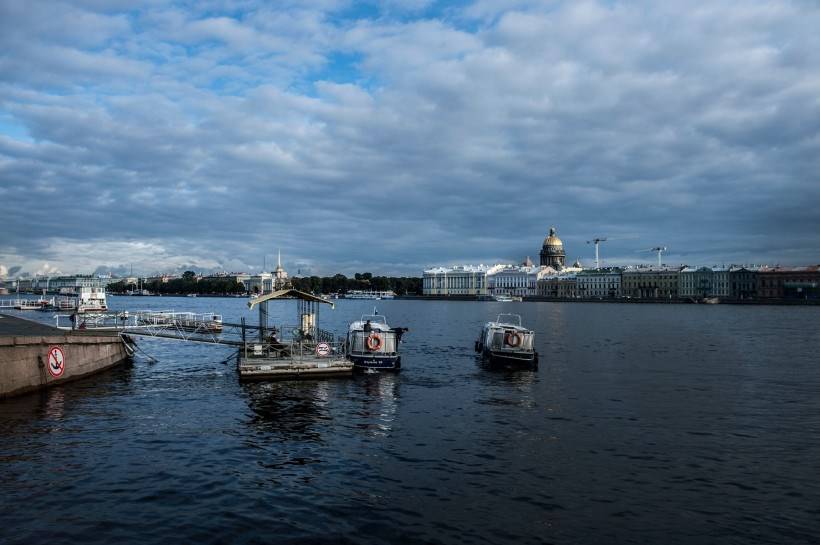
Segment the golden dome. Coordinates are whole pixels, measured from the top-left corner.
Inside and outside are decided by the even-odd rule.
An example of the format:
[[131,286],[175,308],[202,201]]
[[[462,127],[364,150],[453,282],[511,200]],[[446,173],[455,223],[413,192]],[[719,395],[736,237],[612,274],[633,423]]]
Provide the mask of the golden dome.
[[556,235],[556,231],[554,227],[550,228],[549,237],[545,238],[543,246],[563,246],[562,240]]

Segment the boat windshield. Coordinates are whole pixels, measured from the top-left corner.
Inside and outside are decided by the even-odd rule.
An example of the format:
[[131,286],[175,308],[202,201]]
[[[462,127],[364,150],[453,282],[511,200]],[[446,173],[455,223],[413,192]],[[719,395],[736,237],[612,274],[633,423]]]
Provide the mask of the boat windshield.
[[499,314],[496,322],[500,324],[504,324],[521,326],[521,316],[517,314]]
[[387,325],[386,317],[382,315],[362,315],[361,320],[362,323],[369,321],[372,323],[381,323]]

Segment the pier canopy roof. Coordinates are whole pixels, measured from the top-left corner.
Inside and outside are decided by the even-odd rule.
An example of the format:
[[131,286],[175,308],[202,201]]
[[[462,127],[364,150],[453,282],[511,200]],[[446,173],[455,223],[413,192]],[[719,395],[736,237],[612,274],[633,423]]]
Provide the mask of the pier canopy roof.
[[331,302],[311,294],[306,293],[295,289],[281,289],[258,297],[247,302],[250,310],[257,304],[271,300],[277,299],[294,298],[312,302],[329,304],[331,308],[335,308],[335,305]]

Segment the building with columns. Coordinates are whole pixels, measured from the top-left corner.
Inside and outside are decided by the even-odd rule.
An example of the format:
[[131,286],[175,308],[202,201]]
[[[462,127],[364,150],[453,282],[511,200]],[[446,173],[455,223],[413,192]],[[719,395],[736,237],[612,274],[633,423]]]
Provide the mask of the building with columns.
[[577,292],[578,296],[582,298],[613,298],[621,296],[621,269],[617,268],[601,268],[599,269],[589,269],[578,272],[576,276]]
[[729,272],[730,284],[730,296],[735,299],[747,299],[754,298],[757,293],[756,289],[758,268],[754,266],[747,267],[742,266],[740,267],[732,267]]
[[436,267],[424,271],[422,285],[423,295],[440,296],[487,296],[506,295],[523,297],[537,295],[539,291],[539,280],[562,273],[578,273],[581,269],[580,263],[576,262],[571,268],[566,266],[566,257],[562,241],[557,235],[556,229],[552,227],[544,240],[540,253],[540,265],[535,266],[528,257],[522,264],[470,265],[461,265],[449,267]]
[[679,297],[729,297],[731,293],[730,269],[723,267],[701,267],[697,268],[685,267],[680,270],[679,281]]
[[449,296],[453,295],[462,296],[466,295],[479,296],[488,295],[487,276],[503,265],[496,265],[490,266],[481,264],[479,265],[461,265],[450,267],[436,267],[423,271],[422,290],[424,295]]
[[487,284],[488,294],[493,296],[504,295],[525,297],[537,295],[538,280],[544,277],[557,272],[552,267],[538,267],[525,264],[520,265],[502,265],[492,272],[487,274]]
[[563,299],[574,299],[578,297],[577,284],[577,272],[564,272],[558,274],[545,276],[538,281],[538,287],[537,291],[539,296]]
[[679,277],[679,268],[664,267],[654,267],[645,267],[627,268],[622,271],[622,292],[624,296],[639,298],[669,299],[678,297]]

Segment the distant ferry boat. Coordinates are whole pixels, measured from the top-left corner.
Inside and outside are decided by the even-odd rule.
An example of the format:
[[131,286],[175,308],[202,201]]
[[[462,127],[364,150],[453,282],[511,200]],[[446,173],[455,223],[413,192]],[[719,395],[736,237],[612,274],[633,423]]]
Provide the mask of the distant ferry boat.
[[133,290],[126,292],[127,295],[132,296],[149,296],[153,294],[148,290],[146,289],[139,289],[137,290]]
[[498,302],[511,302],[518,301],[518,302],[522,301],[522,297],[518,296],[502,295],[497,295],[493,297],[493,299]]
[[105,312],[108,310],[106,298],[105,288],[99,287],[81,287],[78,296],[76,309],[78,313],[101,312]]
[[373,291],[353,290],[346,293],[345,298],[350,299],[369,299],[373,300],[384,299],[394,299],[396,294],[392,291]]
[[13,308],[17,310],[41,310],[49,305],[49,301],[42,298],[38,299],[19,299],[15,300],[13,304]]

